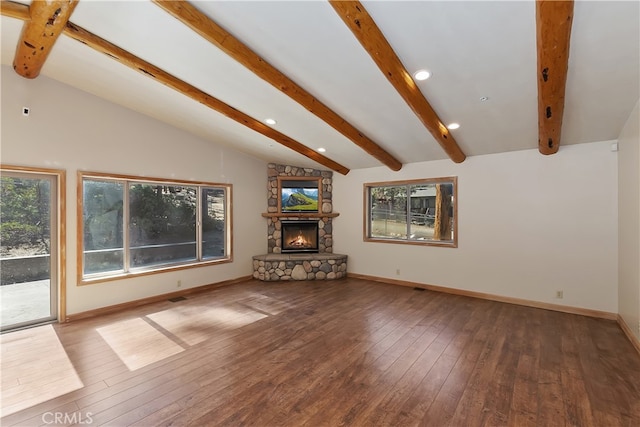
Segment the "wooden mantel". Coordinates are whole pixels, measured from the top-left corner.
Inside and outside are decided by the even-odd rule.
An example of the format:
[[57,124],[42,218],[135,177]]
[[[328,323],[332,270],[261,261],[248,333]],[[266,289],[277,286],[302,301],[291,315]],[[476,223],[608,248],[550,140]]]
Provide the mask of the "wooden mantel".
[[319,212],[307,213],[303,212],[297,213],[290,213],[267,212],[260,214],[266,218],[272,218],[276,217],[289,218],[293,217],[300,218],[317,218],[326,217],[333,218],[339,216],[339,213],[323,213]]

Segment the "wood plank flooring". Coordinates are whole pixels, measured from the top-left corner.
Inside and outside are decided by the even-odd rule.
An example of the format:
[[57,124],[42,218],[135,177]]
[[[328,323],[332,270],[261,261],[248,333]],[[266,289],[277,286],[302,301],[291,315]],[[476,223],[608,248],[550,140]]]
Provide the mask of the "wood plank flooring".
[[640,357],[615,322],[355,279],[328,282],[267,283],[251,281],[189,296],[185,301],[157,303],[96,318],[59,325],[50,325],[2,335],[2,425],[225,426],[413,426],[640,426]]

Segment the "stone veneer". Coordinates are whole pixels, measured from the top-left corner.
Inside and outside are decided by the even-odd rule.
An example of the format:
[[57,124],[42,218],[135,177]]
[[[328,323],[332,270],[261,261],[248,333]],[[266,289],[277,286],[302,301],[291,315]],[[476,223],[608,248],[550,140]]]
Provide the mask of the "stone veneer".
[[[347,277],[347,255],[333,254],[332,219],[338,215],[333,213],[332,196],[332,172],[292,166],[268,164],[268,209],[267,213],[268,227],[267,239],[268,243],[268,254],[253,256],[253,277],[258,280],[267,281],[332,280]],[[322,203],[317,214],[306,215],[278,214],[279,201],[278,184],[278,177],[300,177],[321,178],[322,187],[318,189],[321,195]],[[281,254],[281,221],[282,217],[288,220],[318,220],[319,253],[301,253]]]
[[331,254],[268,254],[253,256],[253,277],[262,281],[315,280],[331,280],[346,277],[347,271],[347,255]]
[[[319,220],[318,225],[319,229],[318,236],[319,253],[333,253],[332,224],[332,217],[325,215],[332,213],[332,172],[292,166],[278,165],[271,163],[268,167],[268,213],[277,213],[279,200],[278,187],[278,176],[285,177],[311,177],[315,178],[322,177],[322,188],[318,190],[321,195],[322,203],[320,210],[317,214],[310,217],[306,215],[304,218],[288,215],[286,220],[315,219]],[[281,253],[281,217],[268,217],[268,232],[267,237],[268,253]]]

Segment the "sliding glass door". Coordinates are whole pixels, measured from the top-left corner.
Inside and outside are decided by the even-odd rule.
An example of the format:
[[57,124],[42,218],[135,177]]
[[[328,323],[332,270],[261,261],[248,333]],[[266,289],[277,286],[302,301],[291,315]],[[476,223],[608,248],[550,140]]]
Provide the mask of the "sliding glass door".
[[57,320],[58,316],[58,210],[58,184],[60,175],[3,168],[0,177],[1,183],[0,206],[0,328],[2,332]]

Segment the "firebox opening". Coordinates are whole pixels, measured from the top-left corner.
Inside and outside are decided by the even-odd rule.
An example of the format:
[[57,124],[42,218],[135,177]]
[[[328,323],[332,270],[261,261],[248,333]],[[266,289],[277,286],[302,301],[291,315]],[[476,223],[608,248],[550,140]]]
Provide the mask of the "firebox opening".
[[308,252],[319,252],[318,239],[318,221],[282,221],[281,225],[282,237],[282,253]]

